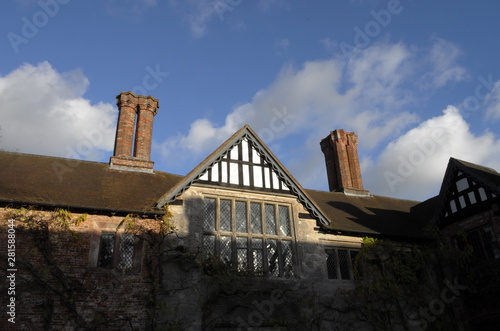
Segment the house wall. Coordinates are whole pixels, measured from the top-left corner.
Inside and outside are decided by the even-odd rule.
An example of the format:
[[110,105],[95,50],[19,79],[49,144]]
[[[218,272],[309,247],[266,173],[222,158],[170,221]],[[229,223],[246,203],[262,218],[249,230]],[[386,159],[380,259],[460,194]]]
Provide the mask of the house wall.
[[[99,241],[101,231],[116,232],[124,217],[96,215],[89,215],[83,223],[70,227],[71,232],[53,224],[49,225],[48,241],[42,240],[46,234],[43,230],[29,231],[25,223],[17,219],[12,223],[14,231],[8,232],[15,236],[15,249],[10,251],[15,253],[15,264],[7,267],[7,241],[1,240],[0,253],[2,257],[2,279],[6,279],[7,275],[15,275],[6,282],[1,283],[1,306],[5,309],[11,297],[15,298],[15,314],[7,315],[3,312],[0,321],[0,329],[29,329],[38,330],[49,324],[51,329],[70,330],[94,327],[98,330],[111,329],[145,329],[147,320],[147,310],[145,302],[151,286],[147,280],[145,270],[126,273],[96,267]],[[0,208],[0,231],[5,239],[8,231],[8,220],[16,209]],[[31,215],[37,214],[42,219],[49,219],[53,214],[49,211],[31,211]],[[133,257],[141,262],[143,255],[139,252]],[[10,322],[6,316],[10,318],[15,317],[15,324]],[[73,214],[71,218],[75,219],[83,214]],[[13,292],[8,292],[10,286]]]
[[[140,267],[126,273],[96,267],[101,232],[123,232],[127,226],[123,216],[89,215],[80,225],[69,227],[76,236],[55,226],[50,228],[49,258],[34,244],[39,233],[29,233],[20,221],[15,222],[16,288],[16,327],[38,329],[46,323],[54,329],[75,329],[79,326],[121,330],[146,328],[153,318],[163,327],[194,330],[231,328],[243,330],[253,328],[272,330],[311,325],[311,318],[317,318],[323,330],[332,327],[321,314],[331,317],[338,313],[332,312],[332,299],[338,290],[353,288],[353,281],[328,280],[325,248],[334,247],[360,248],[361,238],[321,233],[316,223],[294,196],[287,194],[277,194],[193,185],[182,196],[178,201],[171,204],[172,224],[177,228],[166,240],[161,259],[161,283],[152,291],[152,283],[145,257],[153,255],[145,243],[137,250],[134,258]],[[294,278],[245,277],[225,271],[207,276],[207,266],[201,246],[203,233],[202,224],[204,216],[203,199],[208,196],[243,200],[273,202],[290,206],[293,237],[293,252]],[[9,214],[16,210],[1,208],[0,215],[2,233],[7,233]],[[339,322],[343,318],[350,323],[354,320],[345,313],[334,318]],[[53,215],[51,211],[33,211],[48,219]],[[0,330],[12,326],[4,317],[0,322]],[[1,245],[0,255],[7,256],[7,245]],[[151,219],[136,218],[137,222],[155,222]],[[2,295],[2,305],[6,307],[8,298]],[[341,306],[343,301],[339,297],[334,304]],[[33,265],[31,273],[24,262]],[[83,214],[74,213],[71,219],[75,219]],[[5,285],[0,291],[7,293]]]
[[[332,298],[339,289],[350,289],[354,285],[352,281],[330,280],[327,276],[325,247],[361,248],[361,237],[336,236],[320,232],[316,222],[297,200],[295,196],[284,194],[276,194],[198,185],[192,185],[181,197],[182,203],[172,204],[170,208],[180,238],[171,243],[170,249],[173,253],[163,263],[165,293],[162,297],[166,309],[162,315],[165,321],[174,321],[180,325],[188,325],[188,329],[239,329],[260,328],[267,330],[280,330],[291,325],[311,325],[310,316],[318,316],[318,311],[324,312],[331,304]],[[204,216],[203,201],[204,197],[216,197],[246,201],[258,201],[273,202],[290,206],[294,240],[294,279],[257,277],[245,277],[229,273],[207,276],[203,265],[204,255],[201,244],[203,233],[202,225]],[[177,251],[186,251],[192,260],[181,258]],[[341,305],[340,297],[336,304]]]
[[482,227],[487,226],[491,227],[494,237],[494,242],[492,246],[494,250],[495,258],[500,259],[500,203],[494,203],[488,207],[490,208],[483,208],[476,213],[459,219],[443,228],[442,231],[444,235],[451,238],[455,236],[460,235],[464,232],[470,231]]

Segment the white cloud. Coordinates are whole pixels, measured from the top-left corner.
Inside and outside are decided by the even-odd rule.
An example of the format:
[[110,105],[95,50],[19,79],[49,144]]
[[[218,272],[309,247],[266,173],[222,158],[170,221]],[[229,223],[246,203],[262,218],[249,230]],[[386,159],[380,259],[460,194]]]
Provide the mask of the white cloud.
[[286,38],[281,38],[283,39],[276,40],[274,46],[275,54],[279,56],[283,56],[287,55],[289,49],[290,43],[288,39]]
[[288,5],[287,1],[283,0],[259,0],[258,4],[258,8],[262,11],[265,12],[267,11],[273,6],[285,7],[288,6]]
[[[429,58],[424,51],[415,52],[413,48],[404,44],[379,43],[374,44],[346,59],[338,58],[306,62],[299,69],[287,65],[269,86],[255,93],[251,101],[236,107],[227,115],[223,124],[217,125],[203,118],[194,121],[189,132],[154,145],[170,160],[173,154],[178,162],[200,160],[215,149],[220,143],[245,124],[249,124],[268,145],[304,187],[327,189],[324,160],[318,143],[332,130],[339,129],[356,132],[360,138],[359,152],[362,158],[365,186],[375,194],[420,199],[436,194],[435,189],[441,181],[444,169],[450,156],[486,165],[496,159],[488,156],[498,150],[500,145],[489,132],[476,137],[470,132],[467,124],[455,108],[448,108],[443,115],[425,121],[412,130],[407,132],[409,125],[417,125],[419,117],[408,109],[418,104],[421,108],[423,98],[436,90],[420,86],[418,78],[427,75],[436,79],[435,88],[458,80],[461,76],[445,72],[461,72],[455,60],[443,66],[425,66]],[[393,183],[392,189],[383,174],[388,171],[402,177],[398,172],[400,157],[415,157],[419,141],[430,155],[425,154],[425,162],[400,181]],[[447,138],[445,142],[431,146],[424,145],[427,137],[441,133]],[[393,139],[380,156],[374,156],[378,149]],[[281,147],[285,140],[291,150],[284,151]],[[434,53],[435,63],[443,62]],[[300,140],[289,142],[300,135]],[[499,168],[496,162],[490,166]]]
[[2,107],[0,149],[10,151],[83,159],[98,160],[109,153],[113,148],[117,112],[111,104],[103,103],[92,105],[89,100],[82,98],[89,85],[88,80],[80,70],[63,73],[58,73],[47,61],[36,65],[26,64],[21,66],[10,73],[0,78],[0,103]]
[[490,93],[486,96],[485,100],[486,108],[486,118],[488,119],[495,120],[499,120],[500,118],[500,81],[498,81],[494,84],[493,88]]
[[443,115],[426,120],[417,127],[407,132],[389,144],[376,160],[364,160],[364,174],[365,186],[376,194],[420,200],[426,199],[438,194],[439,190],[449,158],[452,157],[498,169],[500,169],[500,142],[491,132],[486,132],[481,135],[474,135],[456,107],[450,106],[443,111]]
[[458,59],[462,56],[462,51],[455,44],[440,38],[434,38],[432,47],[426,56],[426,62],[423,64],[431,67],[427,74],[423,76],[422,84],[430,88],[440,88],[451,82],[456,82],[461,81],[467,77],[467,73],[465,69],[457,64]]
[[337,59],[305,62],[300,69],[286,66],[272,84],[256,93],[251,102],[235,107],[227,116],[223,125],[218,126],[206,119],[199,119],[192,123],[189,134],[174,137],[156,145],[165,155],[183,155],[187,158],[198,158],[209,153],[225,139],[245,124],[250,124],[266,143],[278,143],[280,139],[298,132],[315,139],[336,128],[343,128],[357,131],[369,142],[366,146],[373,147],[388,137],[392,137],[418,118],[413,114],[402,110],[401,106],[409,102],[408,93],[402,91],[401,85],[411,72],[403,68],[410,54],[404,46],[387,44],[374,46],[352,58],[348,65]]

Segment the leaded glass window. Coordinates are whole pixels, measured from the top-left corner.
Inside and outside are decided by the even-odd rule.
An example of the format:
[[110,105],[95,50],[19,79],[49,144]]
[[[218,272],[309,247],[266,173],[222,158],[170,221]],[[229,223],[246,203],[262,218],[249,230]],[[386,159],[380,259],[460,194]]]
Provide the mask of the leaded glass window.
[[359,250],[354,249],[342,248],[330,248],[326,250],[326,260],[327,274],[329,279],[346,280],[354,280],[354,275],[353,269],[355,266],[355,260]]
[[132,268],[133,264],[134,246],[135,240],[135,236],[132,234],[122,234],[120,239],[119,252],[119,262],[117,268],[121,270],[128,269]]
[[134,266],[134,257],[136,242],[137,238],[133,234],[125,233],[120,234],[103,232],[100,237],[99,250],[97,261],[97,266],[99,267],[111,269],[115,268],[121,270],[131,270]]
[[[207,197],[205,203],[203,225],[204,234],[202,242],[202,249],[205,256],[213,254],[229,265],[235,266],[239,272],[249,271],[255,274],[263,274],[272,277],[293,277],[293,232],[290,209],[289,205],[276,204],[253,201],[246,201]],[[230,157],[240,157],[236,153]],[[252,155],[248,155],[249,160]]]
[[97,266],[105,268],[112,268],[113,266],[114,249],[115,241],[115,233],[102,233],[101,236],[99,250],[98,262]]

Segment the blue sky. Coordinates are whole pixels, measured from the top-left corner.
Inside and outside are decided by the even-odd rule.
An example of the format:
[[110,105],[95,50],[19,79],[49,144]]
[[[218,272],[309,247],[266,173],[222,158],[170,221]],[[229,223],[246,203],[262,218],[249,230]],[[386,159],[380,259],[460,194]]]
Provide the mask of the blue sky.
[[7,0],[2,2],[0,26],[0,149],[4,150],[107,162],[112,153],[117,115],[115,97],[121,90],[147,94],[159,99],[160,108],[155,120],[152,157],[156,170],[186,174],[234,132],[249,123],[292,174],[307,188],[327,190],[324,161],[318,142],[332,130],[343,129],[357,132],[365,187],[375,194],[421,200],[437,194],[449,156],[500,169],[500,39],[500,1],[367,0],[309,1],[287,0],[184,0]]

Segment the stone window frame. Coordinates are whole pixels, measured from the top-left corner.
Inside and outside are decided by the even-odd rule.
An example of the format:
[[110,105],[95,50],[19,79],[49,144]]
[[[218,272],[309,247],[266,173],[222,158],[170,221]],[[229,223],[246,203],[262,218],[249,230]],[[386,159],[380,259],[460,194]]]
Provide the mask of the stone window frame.
[[[325,259],[326,279],[333,281],[353,282],[355,280],[354,265],[354,261],[357,255],[360,251],[362,247],[344,246],[325,246]],[[347,254],[347,259],[344,258],[341,264],[339,252]]]
[[[225,196],[206,195],[203,200],[203,213],[202,222],[204,223],[206,218],[205,203],[207,199],[211,199],[215,201],[214,219],[215,223],[215,229],[205,229],[202,223],[202,231],[203,235],[202,244],[203,255],[207,256],[211,255],[221,257],[222,242],[221,237],[230,237],[231,256],[229,262],[237,265],[239,271],[248,271],[257,275],[261,275],[277,279],[282,279],[291,278],[295,276],[294,267],[296,268],[296,241],[293,218],[293,208],[291,204],[286,202],[270,201],[262,199],[231,197]],[[221,230],[220,216],[221,212],[220,209],[221,201],[230,201],[231,211],[231,230]],[[235,205],[239,202],[244,202],[246,206],[246,232],[238,231]],[[265,212],[266,206],[274,206],[274,218],[276,222],[275,226],[276,234],[272,234],[266,233],[266,227]],[[251,204],[256,204],[260,205],[260,215],[261,233],[253,233],[252,227]],[[255,265],[253,260],[260,249],[254,247],[252,239],[262,239],[261,257],[262,261],[262,270],[254,270]],[[280,225],[280,207],[287,207],[288,213],[289,235],[284,234]],[[277,271],[269,271],[270,257],[270,246],[273,242],[276,244],[275,249],[277,256],[274,260],[277,265]],[[246,249],[247,253],[247,268],[241,269],[238,262],[238,249]],[[238,238],[246,238],[246,247],[242,247],[238,242]],[[284,250],[290,252],[291,256],[285,257]],[[213,254],[207,252],[209,245],[213,250]],[[284,260],[289,259],[289,264]],[[214,239],[206,240],[210,237]]]
[[[135,239],[132,261],[132,267],[127,269],[117,268],[120,260],[120,244],[124,235],[127,234],[124,229],[119,229],[119,223],[99,222],[94,222],[94,230],[91,237],[88,267],[103,270],[107,270],[124,274],[136,274],[140,272],[142,265],[143,241],[136,236]],[[113,262],[111,267],[102,267],[98,266],[99,256],[100,252],[101,238],[104,233],[110,233],[114,234],[114,239]]]
[[466,242],[472,246],[473,252],[474,263],[478,264],[496,259],[500,259],[500,248],[492,224],[489,222],[463,231],[466,237],[457,235],[452,238],[454,245],[459,249],[464,249]]

